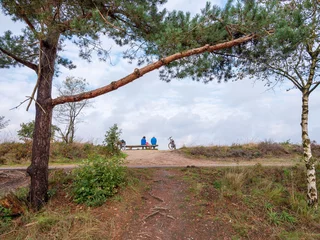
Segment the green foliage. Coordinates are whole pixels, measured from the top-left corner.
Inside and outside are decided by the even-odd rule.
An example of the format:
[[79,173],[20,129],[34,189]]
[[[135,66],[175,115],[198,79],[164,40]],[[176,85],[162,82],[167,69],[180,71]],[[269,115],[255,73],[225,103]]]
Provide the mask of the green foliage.
[[11,214],[11,210],[0,205],[0,233],[2,232],[2,228],[4,228],[10,224],[12,220]]
[[[131,1],[115,0],[109,5],[107,1],[104,5],[100,0],[86,0],[79,2],[61,2],[41,1],[37,0],[30,2],[20,2],[16,4],[9,0],[2,0],[0,6],[5,14],[11,16],[14,21],[20,20],[27,24],[21,35],[15,36],[8,30],[0,39],[0,45],[2,49],[18,57],[23,60],[37,65],[39,53],[39,44],[33,44],[41,41],[39,40],[52,40],[52,35],[55,34],[54,38],[59,37],[59,46],[64,46],[63,44],[66,40],[70,40],[79,47],[79,56],[84,59],[90,62],[92,54],[96,53],[100,60],[106,61],[109,56],[109,50],[102,47],[101,39],[106,35],[110,38],[112,38],[121,46],[130,44],[135,49],[134,45],[143,42],[150,35],[158,31],[158,26],[162,19],[166,11],[158,11],[158,5],[164,4],[165,0],[145,0],[133,3]],[[0,68],[8,68],[12,66],[21,66],[25,63],[21,61],[17,61],[0,50]],[[69,59],[63,57],[59,50],[55,63],[71,69],[76,67]],[[22,13],[20,9],[24,9]]]
[[222,187],[222,182],[217,180],[213,182],[213,185],[215,189],[221,189]]
[[[33,135],[35,126],[35,122],[34,120],[27,123],[24,123],[20,124],[21,129],[17,131],[17,133],[19,137],[20,140],[26,141],[31,140],[33,139]],[[54,125],[51,125],[51,139],[54,139],[55,133],[58,128]]]
[[74,201],[78,203],[83,203],[89,206],[97,206],[101,205],[110,197],[117,193],[119,187],[124,183],[125,179],[125,167],[121,166],[123,160],[117,157],[109,158],[99,156],[95,156],[87,161],[80,167],[74,170],[73,192],[74,196]]
[[20,130],[17,131],[18,137],[19,135],[20,140],[31,140],[33,138],[34,126],[35,123],[34,120],[33,121],[26,123],[21,123],[20,126],[21,127]]
[[297,219],[293,216],[287,212],[285,211],[281,211],[283,212],[279,213],[275,211],[271,208],[268,209],[268,214],[269,222],[273,224],[278,226],[279,225],[283,223],[293,224],[297,222]]
[[119,155],[121,151],[119,146],[121,131],[122,130],[118,128],[117,124],[114,124],[113,126],[109,128],[105,135],[104,144],[106,148],[106,154],[109,156],[117,156]]

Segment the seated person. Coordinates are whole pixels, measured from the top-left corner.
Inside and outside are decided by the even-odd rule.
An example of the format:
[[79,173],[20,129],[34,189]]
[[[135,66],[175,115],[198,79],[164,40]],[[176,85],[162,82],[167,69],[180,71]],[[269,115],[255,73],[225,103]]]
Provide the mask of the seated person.
[[[143,138],[141,140],[141,144],[142,146],[146,145],[147,141],[146,143],[146,138],[144,135]],[[141,148],[144,149],[144,147]]]
[[158,144],[157,143],[157,139],[154,137],[152,137],[151,142],[152,146],[153,145],[153,149],[155,149],[155,146],[154,145]]

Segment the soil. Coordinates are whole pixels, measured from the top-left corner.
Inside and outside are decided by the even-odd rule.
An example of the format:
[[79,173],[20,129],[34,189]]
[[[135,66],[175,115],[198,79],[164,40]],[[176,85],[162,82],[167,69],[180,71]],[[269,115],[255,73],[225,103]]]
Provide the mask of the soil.
[[[186,201],[186,197],[189,196],[187,184],[182,180],[183,173],[177,169],[157,169],[154,173],[148,189],[140,201],[136,203],[138,207],[138,211],[131,211],[135,214],[126,215],[126,224],[123,224],[124,219],[119,224],[123,227],[119,227],[117,233],[112,239],[119,240],[125,239],[130,240],[155,239],[155,240],[174,239],[184,239],[188,240],[199,239],[228,239],[233,229],[225,223],[222,230],[214,221],[214,213],[211,206],[207,204],[203,206],[197,201]],[[205,216],[198,217],[198,213],[203,212],[203,207],[206,207]]]
[[[189,186],[183,179],[184,172],[178,167],[192,168],[208,166],[209,167],[222,166],[253,165],[257,163],[264,165],[294,165],[294,162],[289,163],[281,162],[269,162],[260,160],[250,161],[218,161],[199,159],[191,159],[173,151],[146,151],[132,150],[127,152],[128,156],[125,163],[128,167],[136,168],[145,167],[155,167],[148,181],[146,191],[123,211],[119,211],[116,206],[110,206],[104,210],[105,207],[97,208],[97,214],[102,222],[106,222],[110,220],[110,216],[115,216],[113,230],[110,237],[115,240],[133,240],[152,239],[159,240],[164,239],[168,240],[183,239],[187,240],[200,239],[230,239],[236,234],[231,222],[231,220],[223,217],[217,218],[219,214],[219,208],[207,202],[202,203],[196,200],[190,198]],[[17,188],[21,186],[27,186],[29,183],[29,178],[24,170],[6,170],[0,168],[0,195]],[[256,231],[251,235],[252,239],[268,239],[271,229],[266,229],[262,232]],[[75,167],[73,164],[66,166],[54,166],[54,168],[65,168],[67,169]],[[212,192],[213,197],[216,195]]]

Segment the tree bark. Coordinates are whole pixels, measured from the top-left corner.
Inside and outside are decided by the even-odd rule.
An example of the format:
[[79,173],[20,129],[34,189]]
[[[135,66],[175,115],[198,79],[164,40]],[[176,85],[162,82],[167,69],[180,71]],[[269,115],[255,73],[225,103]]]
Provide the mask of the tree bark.
[[312,155],[311,148],[311,144],[310,139],[308,133],[308,115],[309,109],[308,111],[309,99],[309,91],[305,89],[302,92],[302,106],[301,125],[302,131],[303,153],[303,158],[306,166],[307,174],[307,198],[309,206],[311,206],[317,208],[318,199],[317,195],[316,178],[316,173],[315,166],[314,164],[315,160]]
[[48,167],[51,133],[52,111],[53,107],[51,103],[52,81],[54,74],[54,68],[57,52],[57,47],[59,36],[59,34],[53,34],[45,40],[40,40],[40,55],[38,75],[38,80],[39,82],[36,101],[36,109],[35,126],[33,138],[32,155],[32,160],[31,164],[28,168],[27,171],[31,178],[31,183],[29,195],[29,199],[32,209],[39,210],[44,203],[48,201]]

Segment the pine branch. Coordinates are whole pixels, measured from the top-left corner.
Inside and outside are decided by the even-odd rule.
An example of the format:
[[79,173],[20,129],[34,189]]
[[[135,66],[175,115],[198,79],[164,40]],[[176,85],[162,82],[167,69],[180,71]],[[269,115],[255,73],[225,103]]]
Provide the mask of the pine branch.
[[9,57],[22,64],[25,65],[25,66],[30,68],[37,72],[38,68],[37,65],[27,61],[20,58],[0,47],[0,51],[2,52]]
[[257,35],[251,34],[246,36],[226,42],[217,44],[212,46],[206,45],[202,47],[189,50],[184,52],[178,53],[172,55],[150,64],[140,69],[136,68],[133,73],[128,75],[120,80],[111,82],[111,83],[103,87],[90,91],[75,95],[69,96],[64,96],[56,98],[52,100],[52,106],[69,102],[76,102],[81,101],[85,99],[90,99],[101,95],[115,90],[139,78],[145,74],[161,67],[167,64],[176,60],[194,55],[197,55],[206,52],[211,52],[226,48],[229,48],[249,41],[257,37],[255,36]]
[[[70,25],[73,20],[74,22],[74,19],[73,19],[66,21],[60,25],[62,25],[62,28],[60,29],[61,33],[62,33],[68,30],[72,30],[71,29]],[[77,18],[76,19],[76,20],[89,19],[93,16],[92,12],[90,12],[85,15],[81,16]]]
[[20,16],[25,22],[29,27],[30,29],[35,35],[36,37],[38,34],[38,33],[34,26],[33,25],[27,17],[22,7],[15,1],[15,3],[17,7],[19,10],[18,14],[20,15]]

